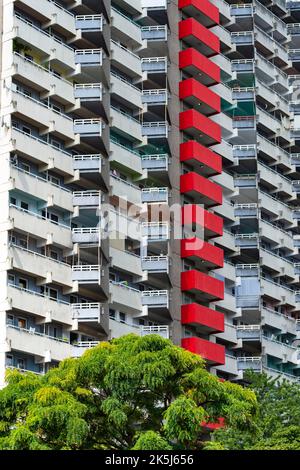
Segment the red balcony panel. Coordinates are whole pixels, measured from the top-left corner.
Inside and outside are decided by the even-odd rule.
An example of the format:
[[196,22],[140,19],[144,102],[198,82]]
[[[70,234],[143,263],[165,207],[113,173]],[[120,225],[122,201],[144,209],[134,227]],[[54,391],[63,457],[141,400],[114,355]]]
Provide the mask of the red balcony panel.
[[223,219],[219,216],[208,211],[196,204],[187,204],[182,207],[182,224],[186,227],[190,226],[194,226],[199,227],[203,228],[205,237],[210,238],[218,237],[223,235]]
[[194,76],[200,82],[208,86],[220,83],[221,78],[220,75],[220,67],[214,63],[202,54],[193,48],[189,48],[179,52],[179,68],[187,71],[190,75]]
[[181,240],[181,257],[184,259],[190,259],[196,262],[196,264],[198,260],[202,266],[210,269],[219,268],[223,267],[224,263],[224,253],[222,249],[196,237],[192,238],[186,238]]
[[205,145],[211,145],[221,143],[221,127],[210,119],[193,109],[189,109],[180,113],[179,118],[180,130],[185,132],[190,135],[197,140],[201,139],[201,143]]
[[180,190],[182,194],[186,194],[194,198],[196,203],[205,205],[208,207],[210,207],[222,204],[222,187],[206,178],[194,172],[190,172],[180,176]]
[[194,294],[200,301],[207,300],[224,300],[224,283],[218,279],[196,270],[190,270],[181,273],[181,290],[184,292],[189,292]]
[[218,37],[199,22],[193,18],[189,18],[184,20],[179,23],[179,39],[184,40],[186,44],[193,47],[206,56],[209,57],[220,53],[220,41]]
[[201,427],[202,426],[208,430],[210,431],[214,431],[218,429],[226,427],[225,426],[225,419],[223,418],[218,418],[218,421],[213,423],[214,422],[209,423],[204,421],[201,423]]
[[209,148],[205,147],[196,141],[191,140],[180,144],[180,162],[187,162],[193,166],[197,171],[199,173],[205,176],[211,176],[223,173],[222,172],[222,157],[211,150]]
[[225,350],[224,346],[196,337],[182,338],[182,347],[187,350],[195,354],[199,355],[206,360],[209,365],[225,365]]
[[211,90],[205,85],[202,84],[193,78],[190,78],[179,83],[179,95],[180,99],[185,101],[192,107],[196,108],[198,111],[207,116],[219,113],[221,112],[221,97]]
[[200,22],[206,26],[210,26],[214,25],[219,24],[219,9],[208,0],[178,0],[178,8],[183,10],[187,14],[192,17],[197,18]]
[[191,325],[196,327],[202,331],[208,334],[219,333],[224,332],[224,316],[222,313],[202,305],[195,303],[182,305],[181,310],[181,323],[184,325]]

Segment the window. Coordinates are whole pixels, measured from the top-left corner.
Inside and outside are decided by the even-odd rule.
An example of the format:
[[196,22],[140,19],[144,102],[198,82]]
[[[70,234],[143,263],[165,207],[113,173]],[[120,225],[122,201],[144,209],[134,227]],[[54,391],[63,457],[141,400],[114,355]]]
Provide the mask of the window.
[[16,198],[12,197],[10,197],[10,204],[14,205],[15,207],[17,205],[17,201]]
[[78,300],[77,296],[71,295],[70,296],[70,303],[73,304],[77,303],[78,301]]
[[109,310],[109,318],[115,320],[116,318],[116,312],[114,310],[110,309]]
[[10,325],[14,325],[14,316],[10,314],[8,314],[7,317],[7,324]]
[[26,329],[27,327],[27,321],[26,319],[22,317],[18,317],[17,321],[18,327],[22,329]]
[[9,242],[12,244],[16,244],[16,237],[13,235],[11,235],[9,239]]
[[31,135],[31,129],[25,126],[22,126],[22,131],[26,134]]
[[28,203],[27,203],[23,201],[22,200],[20,205],[23,210],[29,210],[29,206]]
[[15,283],[15,276],[12,274],[8,274],[8,280],[9,284],[10,284],[14,285]]
[[61,148],[61,146],[60,142],[57,141],[53,139],[51,140],[51,144],[55,147],[59,149]]
[[58,224],[58,221],[59,219],[57,215],[51,213],[50,216],[51,221],[57,224]]
[[51,250],[50,253],[50,257],[55,260],[58,260],[58,253],[54,251]]
[[119,321],[122,323],[126,323],[126,314],[125,314],[121,312],[119,314]]
[[19,239],[19,245],[23,248],[27,249],[28,247],[27,240],[25,239]]
[[30,165],[29,165],[25,163],[21,162],[19,166],[20,168],[27,172],[30,172]]
[[30,61],[33,62],[33,57],[30,55],[25,53],[25,58]]
[[19,282],[19,287],[22,289],[27,289],[28,285],[28,281],[25,279],[21,279],[20,277]]
[[51,175],[49,175],[48,180],[49,181],[54,184],[58,186],[60,185],[60,180],[57,178]]
[[17,358],[17,368],[24,370],[26,369],[26,364],[25,360],[21,358]]
[[7,355],[6,358],[6,366],[8,367],[12,367],[13,365],[13,356],[11,355]]
[[58,112],[61,113],[61,108],[56,105],[52,104],[52,108],[53,110]]
[[139,323],[140,326],[144,326],[145,324],[145,320],[143,319],[139,319],[138,323]]
[[49,290],[50,298],[55,299],[57,300],[58,296],[58,294],[57,290],[50,288]]

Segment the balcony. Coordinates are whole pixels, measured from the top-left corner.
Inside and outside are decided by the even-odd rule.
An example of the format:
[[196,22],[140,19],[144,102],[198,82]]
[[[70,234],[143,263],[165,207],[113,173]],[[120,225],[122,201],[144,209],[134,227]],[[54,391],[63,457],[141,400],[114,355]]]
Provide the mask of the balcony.
[[204,177],[199,175],[194,172],[190,172],[180,176],[180,190],[181,194],[185,194],[194,198],[196,203],[206,205],[207,207],[211,207],[222,204],[222,187]]
[[103,95],[102,87],[102,83],[90,83],[86,84],[75,84],[74,91],[74,95],[76,99],[80,99],[81,103],[83,103],[89,101],[102,101],[102,93]]
[[167,41],[167,36],[168,32],[167,27],[166,25],[157,25],[153,26],[143,26],[141,29],[142,40],[152,41],[159,42],[163,42]]
[[180,99],[186,102],[192,107],[197,108],[204,115],[208,116],[217,113],[221,113],[221,100],[220,96],[206,86],[199,82],[193,78],[188,79],[184,80],[179,83],[179,95]]
[[235,44],[239,46],[246,46],[253,45],[254,43],[254,33],[251,31],[242,31],[238,32],[235,32],[231,33],[231,38],[232,44]]
[[148,139],[155,139],[168,138],[169,126],[167,121],[158,122],[154,121],[156,122],[144,122],[142,125],[142,135],[146,137],[148,137]]
[[61,247],[64,249],[73,247],[71,236],[70,226],[54,222],[34,212],[28,211],[15,206],[11,205],[9,211],[9,226],[11,230],[15,229],[21,231],[22,233],[26,232],[31,234],[36,238],[38,238]]
[[168,309],[169,307],[169,294],[167,290],[163,290],[157,291],[151,290],[153,291],[142,291],[142,305],[149,308],[150,309]]
[[123,283],[110,282],[110,291],[111,299],[110,303],[113,308],[120,309],[122,312],[136,315],[141,313],[142,309],[141,292]]
[[217,237],[223,235],[223,222],[222,218],[204,209],[200,206],[195,204],[188,204],[183,206],[182,211],[182,222],[185,229],[189,231],[189,228],[195,224],[198,226],[202,227],[206,237],[210,238]]
[[111,266],[116,269],[120,270],[120,271],[129,273],[134,276],[138,278],[142,278],[143,273],[142,272],[141,257],[132,252],[127,251],[114,248],[111,245],[110,250]]
[[84,322],[84,323],[89,322],[93,322],[100,323],[101,316],[103,313],[103,309],[102,304],[98,303],[79,303],[77,304],[71,304],[71,308],[72,316],[73,320],[77,320],[79,323]]
[[12,93],[13,106],[14,112],[20,116],[24,116],[27,121],[30,121],[31,124],[39,128],[44,134],[52,132],[55,132],[61,139],[69,141],[74,141],[75,135],[74,137],[73,123],[72,119],[67,115],[57,111],[53,108],[33,98],[28,96],[21,92],[17,91]]
[[147,272],[151,274],[151,273],[155,274],[155,273],[159,274],[160,273],[168,273],[169,271],[169,258],[168,256],[164,256],[160,255],[162,256],[151,256],[143,257],[142,260],[142,270]]
[[140,57],[132,52],[131,50],[126,48],[112,39],[111,44],[111,60],[117,64],[117,68],[122,72],[133,78],[142,76],[142,63]]
[[181,240],[181,257],[184,259],[188,259],[194,261],[195,265],[199,264],[199,269],[205,268],[210,269],[214,269],[223,267],[224,259],[224,255],[223,250],[202,240],[198,238],[193,238],[191,239],[185,239]]
[[236,59],[231,61],[232,72],[254,72],[254,59]]
[[41,93],[45,94],[58,99],[66,105],[75,105],[73,84],[70,82],[56,75],[48,69],[18,53],[14,52],[13,60],[14,76],[21,80],[29,86],[38,87]]
[[35,0],[22,0],[22,4],[27,7],[25,8],[28,10],[38,14],[39,17],[43,17],[44,23],[51,27],[55,26],[58,31],[67,37],[72,37],[76,35],[75,22],[75,18],[72,12],[64,8],[59,4],[54,1],[43,0],[39,0],[39,3]]
[[296,320],[292,317],[283,314],[267,307],[263,307],[262,309],[261,322],[262,326],[265,325],[269,326],[278,330],[278,332],[287,333],[294,335],[296,335],[296,326],[297,328]]
[[139,121],[132,116],[116,108],[111,107],[111,128],[115,128],[129,140],[133,141],[137,141],[142,142],[142,129],[140,121]]
[[257,155],[257,150],[256,145],[234,145],[233,148],[233,156],[239,160],[242,160],[255,159]]
[[73,205],[76,206],[84,208],[95,207],[100,207],[101,205],[101,192],[99,191],[77,191],[73,192]]
[[282,230],[280,227],[263,220],[260,220],[261,233],[264,238],[272,243],[277,245],[276,248],[280,248],[280,247],[284,248],[288,250],[292,253],[294,250],[294,245],[293,238],[290,233],[285,230]]
[[190,17],[194,17],[198,21],[204,25],[208,27],[212,26],[219,23],[219,11],[216,5],[212,4],[209,0],[179,0],[178,4],[178,8]]
[[216,337],[220,339],[226,343],[230,343],[232,347],[233,346],[236,346],[238,342],[237,337],[237,331],[236,326],[231,323],[229,323],[225,321],[224,327],[224,331],[216,334]]
[[102,155],[100,154],[89,154],[87,155],[74,155],[73,158],[73,166],[74,170],[79,170],[79,172],[83,174],[92,173],[101,173],[102,167]]
[[259,240],[259,234],[257,233],[253,233],[251,234],[235,234],[235,244],[236,246],[241,248],[242,249],[249,249],[253,248],[254,249],[258,248]]
[[146,90],[142,91],[142,103],[147,105],[150,106],[163,105],[167,105],[168,101],[168,91],[165,89],[148,89],[150,90]]
[[169,239],[169,227],[168,223],[150,222],[146,222],[142,224],[142,236],[148,238],[148,242],[155,241],[165,241]]
[[77,119],[75,120],[74,121],[74,133],[81,135],[79,136],[85,138],[96,137],[101,137],[105,126],[104,122],[100,119]]
[[233,378],[234,378],[239,375],[238,369],[237,366],[237,358],[228,354],[225,354],[225,364],[223,365],[219,365],[218,367],[218,371],[222,372],[229,375],[229,376],[233,376]]
[[271,250],[266,250],[262,248],[260,250],[260,262],[261,266],[267,267],[269,271],[275,273],[276,276],[286,276],[293,280],[295,273],[294,264],[285,257],[279,255],[275,252]]
[[43,362],[51,362],[51,360],[60,361],[72,356],[72,346],[69,342],[61,340],[33,331],[33,329],[23,329],[11,325],[7,325],[6,334],[6,341],[8,342],[10,350],[20,351],[24,353],[41,357]]
[[179,67],[181,70],[186,71],[189,75],[193,76],[203,84],[207,86],[216,85],[214,84],[220,83],[221,78],[220,75],[220,67],[204,56],[195,49],[193,48],[189,48],[179,52]]
[[86,244],[95,244],[99,245],[101,241],[100,235],[100,231],[98,227],[94,227],[90,228],[74,228],[72,231],[72,239],[73,243]]
[[133,184],[115,176],[111,173],[111,184],[112,194],[117,197],[124,200],[137,205],[141,205],[142,199],[141,189],[137,186]]
[[196,303],[181,305],[181,323],[184,325],[191,325],[199,329],[206,334],[212,334],[224,331],[224,314],[217,311]]
[[76,344],[73,344],[73,348],[72,357],[78,358],[82,356],[86,351],[99,345],[101,343],[98,341],[89,341],[85,342],[81,341]]
[[222,158],[217,154],[208,148],[203,146],[199,143],[195,141],[189,141],[180,144],[180,160],[183,164],[186,162],[190,164],[196,169],[199,174],[206,176],[213,176],[222,173]]
[[142,163],[142,170],[146,170],[150,173],[155,173],[157,172],[161,174],[161,172],[166,172],[168,171],[169,163],[169,158],[167,154],[155,154],[151,155],[144,155],[141,157]]
[[30,44],[38,51],[40,55],[45,61],[50,59],[54,63],[56,63],[69,72],[75,71],[74,49],[69,46],[59,39],[33,24],[17,13],[14,14],[13,38],[22,38],[25,40],[30,38]]
[[129,168],[134,175],[141,175],[143,172],[141,157],[138,152],[137,152],[131,148],[125,146],[119,143],[118,141],[111,138],[110,143],[110,151],[111,149],[110,161],[117,163],[118,167],[123,167],[126,161],[126,168]]
[[259,325],[241,325],[236,327],[237,335],[237,339],[242,339],[243,341],[247,341],[251,342],[256,341],[256,342],[261,340],[261,326]]
[[25,170],[16,166],[11,165],[10,170],[10,179],[12,187],[24,193],[29,193],[33,196],[45,202],[51,200],[52,204],[71,213],[73,212],[72,193],[63,186],[54,184],[47,179]]
[[41,139],[28,134],[14,127],[11,129],[12,141],[11,151],[17,151],[19,154],[31,157],[39,165],[60,170],[65,175],[72,175],[73,173],[72,155],[60,149]]
[[249,370],[249,369],[254,371],[257,372],[262,372],[262,357],[260,356],[251,356],[247,357],[238,357],[237,360],[237,366],[239,371]]
[[199,355],[210,365],[225,365],[225,350],[224,346],[196,337],[189,337],[187,338],[183,338],[181,344],[183,348],[195,354]]
[[75,21],[76,29],[80,29],[83,33],[91,33],[96,32],[98,33],[103,31],[103,29],[104,19],[102,14],[98,14],[100,15],[78,15],[75,17]]
[[159,188],[146,188],[142,189],[142,203],[168,203],[168,188],[166,187],[161,187]]
[[71,312],[69,303],[52,298],[38,292],[32,290],[24,289],[9,284],[7,288],[7,305],[5,306],[6,310],[14,310],[25,311],[36,316],[41,320],[49,322],[54,321],[62,323],[71,327],[72,323]]
[[101,285],[102,270],[101,266],[97,265],[73,265],[72,268],[72,281],[76,281],[80,284],[96,284]]
[[[141,47],[142,38],[140,25],[117,9],[111,6],[111,25],[112,31],[116,37],[120,38],[126,44],[130,44],[133,48],[137,48]],[[125,7],[125,4],[123,10],[127,9],[127,13],[133,16],[134,18],[135,14],[132,15],[133,12],[128,9],[128,1]]]
[[220,41],[219,37],[196,20],[192,17],[186,19],[179,22],[179,39],[185,42],[189,46],[193,47],[201,53],[206,56],[212,56],[220,53]]
[[79,49],[74,51],[75,53],[75,61],[76,65],[80,65],[83,70],[89,71],[89,69],[95,69],[95,72],[101,68],[103,66],[104,54],[102,49]]
[[295,307],[295,291],[292,290],[285,286],[265,278],[262,278],[261,281],[262,290],[262,294],[270,298],[294,307]]
[[203,273],[196,270],[189,270],[181,273],[181,290],[184,292],[188,292],[195,295],[198,300],[202,301],[206,300],[209,301],[213,301],[222,300],[224,297],[224,283],[216,278]]
[[262,347],[265,354],[269,355],[278,359],[284,362],[291,362],[297,365],[298,359],[298,348],[294,347],[287,343],[280,342],[280,341],[269,338],[270,337],[262,336]]
[[256,203],[250,203],[248,204],[235,204],[234,207],[234,213],[236,217],[245,218],[252,218],[257,217],[258,213],[258,207]]
[[142,72],[146,72],[148,74],[166,73],[167,71],[167,58],[165,57],[152,57],[150,58],[142,58],[141,60],[141,64]]
[[142,93],[140,89],[134,85],[129,81],[120,75],[111,70],[111,87],[110,91],[111,95],[116,95],[121,101],[125,100],[131,109],[132,105],[133,105],[142,110]]
[[63,262],[56,261],[51,258],[35,252],[28,249],[22,248],[19,246],[10,244],[8,256],[9,269],[15,269],[24,273],[29,273],[34,277],[49,283],[51,282],[71,288],[73,287],[71,276],[71,266]]
[[160,336],[165,339],[169,339],[170,337],[169,326],[165,325],[156,325],[154,326],[142,326],[141,329],[141,333],[140,333],[142,337],[146,336],[150,334],[155,334]]
[[190,135],[197,140],[200,133],[201,142],[205,145],[211,145],[216,144],[221,142],[221,127],[210,119],[193,109],[181,112],[179,117],[180,123],[180,130]]

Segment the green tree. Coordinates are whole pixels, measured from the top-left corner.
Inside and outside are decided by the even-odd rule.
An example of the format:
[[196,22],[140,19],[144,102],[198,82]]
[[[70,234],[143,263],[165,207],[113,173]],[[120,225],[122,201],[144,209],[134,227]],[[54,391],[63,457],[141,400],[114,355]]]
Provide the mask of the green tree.
[[247,429],[242,432],[235,427],[230,425],[225,429],[214,431],[213,440],[206,445],[206,449],[231,450],[300,450],[300,388],[298,384],[292,383],[285,380],[282,381],[278,378],[270,378],[265,374],[257,374],[249,371],[246,378],[249,383],[249,389],[256,393],[258,405],[258,409],[253,421],[251,430]]
[[187,351],[156,335],[144,336],[128,335],[109,342],[103,342],[93,349],[89,350],[79,359],[67,359],[43,376],[36,376],[32,373],[22,374],[17,371],[8,371],[6,388],[0,391],[0,449],[141,449],[156,450],[181,448],[198,449],[203,448],[203,421],[214,422],[220,417],[224,417],[226,424],[240,430],[247,430],[251,428],[257,405],[254,392],[231,383],[220,380],[205,370],[203,358]]

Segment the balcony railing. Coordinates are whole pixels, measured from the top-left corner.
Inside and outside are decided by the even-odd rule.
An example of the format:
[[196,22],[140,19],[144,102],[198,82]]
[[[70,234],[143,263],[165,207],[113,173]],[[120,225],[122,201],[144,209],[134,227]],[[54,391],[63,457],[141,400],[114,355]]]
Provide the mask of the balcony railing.
[[161,336],[166,339],[169,339],[169,326],[165,325],[157,325],[153,326],[142,326],[141,329],[141,336],[145,336],[151,334],[156,334]]

